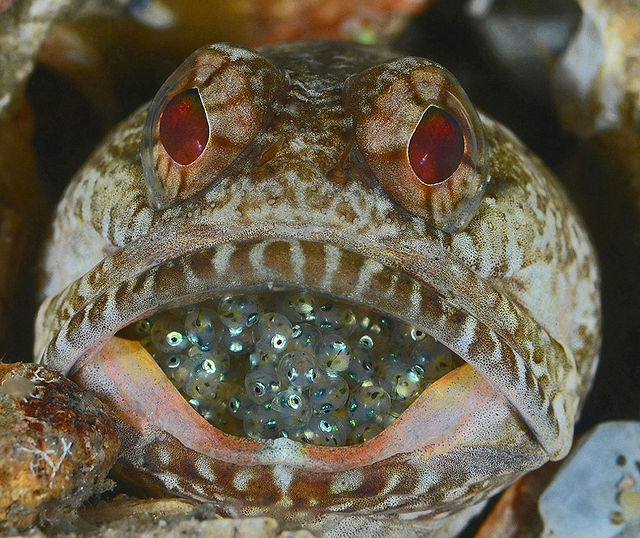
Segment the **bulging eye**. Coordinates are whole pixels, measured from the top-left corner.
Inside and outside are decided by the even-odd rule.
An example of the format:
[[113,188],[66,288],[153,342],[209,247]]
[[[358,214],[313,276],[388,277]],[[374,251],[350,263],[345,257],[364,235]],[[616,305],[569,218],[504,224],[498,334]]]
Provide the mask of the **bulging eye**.
[[439,65],[421,58],[402,58],[379,65],[349,79],[345,85],[345,104],[353,116],[358,148],[383,189],[409,212],[424,219],[433,226],[448,232],[454,232],[464,227],[473,216],[489,179],[487,147],[481,121],[465,93],[451,73]]
[[248,147],[261,128],[266,112],[282,86],[283,77],[279,69],[265,58],[252,51],[226,44],[213,44],[197,50],[170,76],[154,98],[146,121],[141,152],[142,162],[152,201],[156,207],[164,207],[193,195],[210,185]]

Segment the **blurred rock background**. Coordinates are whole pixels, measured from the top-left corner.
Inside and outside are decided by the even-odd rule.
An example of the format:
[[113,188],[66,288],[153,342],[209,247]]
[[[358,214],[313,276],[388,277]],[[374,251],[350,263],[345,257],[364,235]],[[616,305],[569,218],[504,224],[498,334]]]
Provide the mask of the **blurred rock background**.
[[[161,3],[137,0],[129,3],[128,17],[95,14],[72,22],[59,23],[40,51],[38,66],[28,82],[29,114],[36,152],[36,168],[49,204],[53,207],[67,182],[104,135],[118,121],[151,98],[169,73],[195,48],[213,41],[232,41],[251,46],[306,35],[357,40],[366,43],[387,43],[397,50],[434,59],[452,71],[466,89],[476,106],[500,120],[520,137],[558,174],[582,213],[598,250],[601,264],[604,323],[603,346],[598,374],[578,426],[578,434],[607,419],[640,419],[640,285],[638,278],[640,263],[640,66],[640,2],[624,0],[459,0],[351,2],[346,9],[341,2],[244,0],[236,2],[211,2],[204,0],[177,0]],[[15,358],[30,359],[33,288],[23,282],[7,348]]]

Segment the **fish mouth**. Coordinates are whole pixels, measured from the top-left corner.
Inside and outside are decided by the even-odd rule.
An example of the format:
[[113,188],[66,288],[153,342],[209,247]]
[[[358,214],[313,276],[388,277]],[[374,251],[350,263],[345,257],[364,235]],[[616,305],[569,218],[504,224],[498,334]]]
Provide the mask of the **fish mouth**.
[[[244,237],[227,232],[223,241],[217,233],[204,234],[187,226],[184,230],[160,234],[126,248],[107,259],[73,286],[80,290],[92,279],[102,290],[86,301],[64,322],[44,352],[42,361],[66,372],[102,396],[122,420],[140,429],[159,426],[190,448],[222,460],[240,464],[273,463],[273,444],[298,441],[245,438],[212,426],[183,398],[184,388],[175,386],[140,342],[115,337],[126,335],[126,328],[164,311],[197,305],[209,300],[249,293],[305,293],[355,309],[389,317],[396,323],[423,332],[451,350],[455,368],[421,386],[395,421],[379,432],[380,423],[375,424],[373,439],[360,435],[347,447],[306,446],[305,453],[320,468],[351,466],[364,461],[377,461],[389,456],[389,440],[402,438],[420,420],[425,427],[410,435],[416,447],[457,430],[473,416],[473,423],[484,419],[475,413],[472,402],[482,393],[483,404],[500,407],[499,421],[512,421],[503,431],[524,430],[531,432],[548,455],[558,454],[558,425],[541,402],[538,387],[525,387],[525,394],[519,393],[521,372],[509,370],[518,360],[518,345],[507,334],[467,306],[488,286],[441,250],[434,254],[423,251],[416,264],[416,251],[387,247],[382,241],[372,245],[365,236],[345,247],[345,239],[318,229],[275,234],[271,230],[243,231]],[[344,460],[332,451],[362,449],[368,454]],[[487,354],[506,362],[495,373],[485,359]],[[130,268],[115,274],[108,271],[109,266]],[[526,315],[529,327],[542,332]],[[171,412],[161,402],[171,400]],[[473,406],[461,411],[458,404]]]
[[[126,338],[131,344],[110,342],[106,348],[121,348],[139,343],[153,358],[183,397],[211,424],[225,433],[257,439],[287,438],[322,446],[356,445],[371,439],[395,421],[427,387],[465,362],[423,331],[400,320],[368,308],[303,290],[282,289],[270,283],[250,294],[223,293],[184,307],[164,309],[119,331],[114,338]],[[136,355],[144,354],[143,349],[136,349]]]

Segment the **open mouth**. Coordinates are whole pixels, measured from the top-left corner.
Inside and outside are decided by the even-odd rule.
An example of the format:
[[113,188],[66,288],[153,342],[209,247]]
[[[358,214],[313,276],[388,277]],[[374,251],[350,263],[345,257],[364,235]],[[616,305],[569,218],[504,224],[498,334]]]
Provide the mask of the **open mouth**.
[[[171,233],[152,234],[128,248],[115,253],[41,308],[41,314],[57,310],[61,324],[43,347],[42,361],[67,373],[81,385],[97,393],[144,444],[152,433],[172,436],[193,451],[237,465],[290,461],[273,446],[295,447],[322,469],[380,461],[400,450],[408,452],[434,440],[455,436],[467,419],[484,428],[488,412],[529,429],[550,453],[556,451],[558,424],[545,401],[556,385],[541,386],[527,372],[529,355],[535,351],[537,360],[561,359],[562,348],[523,311],[473,273],[442,253],[399,251],[377,243],[373,259],[371,242],[366,236],[349,242],[349,249],[337,247],[343,240],[317,228],[291,230],[305,239],[291,238],[281,230],[242,231],[259,237],[230,236],[221,244],[217,230],[182,229],[179,222]],[[87,289],[74,313],[65,321],[63,317],[67,293]],[[518,334],[495,318],[496,309],[516,316]],[[312,349],[304,349],[305,329],[318,338]],[[533,344],[531,349],[519,344],[518,335],[524,333]],[[359,456],[344,460],[344,449]],[[292,357],[301,363],[290,371]],[[475,308],[471,298],[481,301],[482,308]],[[179,252],[188,244],[191,252]]]
[[434,382],[464,363],[462,359],[423,331],[397,318],[371,309],[302,289],[270,290],[251,294],[220,293],[196,304],[163,310],[126,327],[116,336],[140,341],[181,394],[202,417],[224,433],[260,439],[284,437],[305,443],[328,446],[357,445],[375,437],[405,411],[420,394]]

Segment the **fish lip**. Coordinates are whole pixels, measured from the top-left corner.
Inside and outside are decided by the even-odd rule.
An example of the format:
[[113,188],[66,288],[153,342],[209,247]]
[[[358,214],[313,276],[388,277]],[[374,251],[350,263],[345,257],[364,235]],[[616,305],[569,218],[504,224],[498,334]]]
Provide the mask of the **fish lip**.
[[225,433],[209,423],[193,408],[139,343],[116,338],[109,346],[97,354],[72,377],[77,383],[97,394],[119,420],[119,430],[131,432],[127,436],[145,436],[144,432],[161,431],[173,437],[188,449],[218,461],[234,465],[283,465],[295,468],[324,472],[347,471],[358,467],[381,464],[393,457],[404,459],[419,451],[426,459],[455,445],[454,439],[463,438],[467,446],[502,446],[517,439],[518,453],[526,460],[530,457],[541,459],[543,452],[511,406],[480,374],[467,364],[453,370],[432,384],[390,425],[369,441],[354,445],[331,447],[302,443],[285,438],[255,439]]
[[[543,351],[554,355],[551,359],[562,363],[569,379],[576,376],[575,363],[560,344],[509,298],[470,270],[435,242],[423,242],[418,249],[414,243],[356,235],[348,230],[329,230],[315,226],[293,226],[274,222],[257,227],[217,228],[194,225],[186,219],[177,219],[134,242],[106,259],[70,287],[80,291],[93,285],[94,290],[50,338],[38,361],[67,373],[75,371],[100,349],[115,332],[161,307],[197,301],[208,293],[232,289],[243,290],[269,282],[329,295],[350,302],[371,306],[420,328],[451,349],[481,373],[516,409],[550,457],[556,459],[565,455],[570,446],[578,397],[557,383],[541,388],[531,372],[532,366],[521,356],[522,346],[499,325],[500,321],[486,304],[476,307],[474,300],[484,301],[484,294],[504,303],[518,313],[528,329],[540,341],[548,345]],[[262,268],[250,283],[243,272],[259,258],[259,252],[283,243],[309,246],[317,251],[317,263],[302,267],[308,273],[315,267],[314,281],[308,282],[303,275],[295,275],[296,263]],[[402,290],[399,280],[410,288],[401,300],[389,293],[385,295],[355,274],[339,274],[343,257],[358,259],[374,266],[368,269],[391,272],[395,293]],[[171,277],[189,270],[189,260],[206,257],[206,252],[215,254],[199,292],[186,285],[177,291]],[[477,337],[482,337],[481,345],[494,347],[492,358],[486,351],[480,360],[474,353],[479,343],[464,335],[470,330]],[[410,304],[412,297],[429,309],[430,322]],[[341,259],[333,269],[318,261],[326,254],[328,260],[333,254]],[[69,296],[69,288],[40,309],[56,308],[56,299]],[[236,272],[221,277],[235,263]],[[317,277],[334,270],[331,279]],[[146,288],[159,281],[151,295]],[[232,255],[240,255],[241,262],[234,262]],[[501,363],[506,355],[510,366]]]
[[[210,424],[191,407],[137,342],[118,339],[117,345],[134,346],[143,352],[139,361],[122,356],[113,348],[105,354],[100,353],[80,370],[74,380],[96,392],[116,417],[116,426],[125,441],[120,457],[119,478],[138,485],[142,483],[156,491],[207,501],[215,500],[228,515],[246,514],[245,509],[268,511],[271,517],[290,518],[292,506],[307,505],[320,512],[359,512],[363,506],[344,507],[345,497],[356,496],[366,502],[373,512],[385,512],[390,506],[385,502],[396,496],[399,508],[420,506],[429,512],[442,511],[441,491],[445,497],[444,507],[462,506],[472,498],[484,497],[547,461],[546,455],[512,407],[480,374],[467,365],[457,368],[433,384],[392,424],[369,441],[353,446],[327,447],[301,443],[284,438],[259,440],[225,434]],[[397,490],[398,480],[406,483]],[[149,382],[148,367],[154,380]]]

